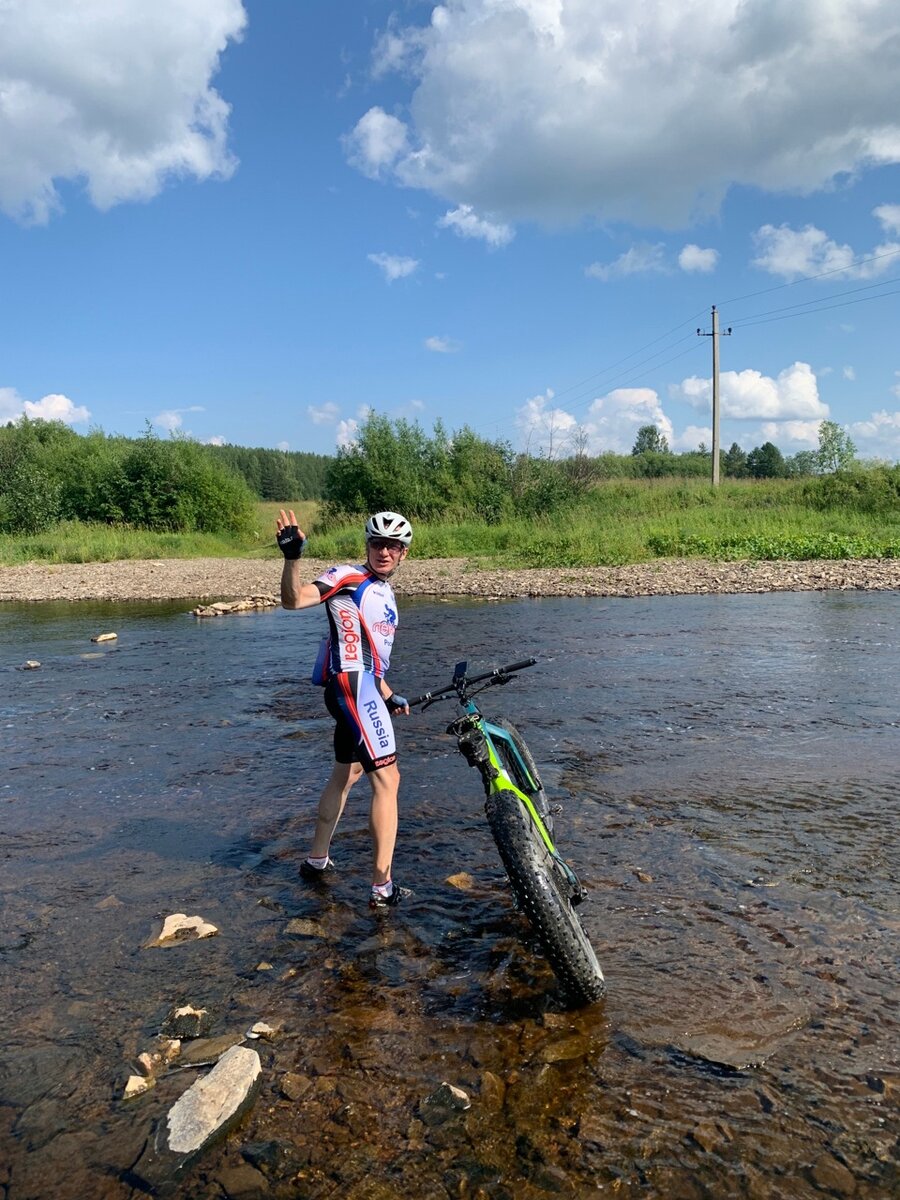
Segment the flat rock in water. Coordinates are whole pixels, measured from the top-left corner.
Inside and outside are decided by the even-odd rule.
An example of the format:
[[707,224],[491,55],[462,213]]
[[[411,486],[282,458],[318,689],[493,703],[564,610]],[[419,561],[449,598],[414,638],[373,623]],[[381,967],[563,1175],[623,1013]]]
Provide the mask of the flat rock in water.
[[146,943],[146,947],[167,946],[178,944],[185,941],[208,938],[218,934],[218,928],[198,915],[188,916],[183,913],[175,913],[165,919],[162,930],[158,936]]
[[200,1153],[233,1128],[252,1105],[261,1082],[261,1063],[256,1050],[236,1045],[227,1052],[207,1075],[193,1084],[176,1102],[149,1140],[145,1150],[126,1176],[128,1182],[151,1191],[176,1178]]
[[213,1020],[212,1014],[205,1008],[198,1008],[190,1004],[186,1004],[172,1009],[163,1024],[163,1033],[171,1037],[181,1039],[190,1039],[204,1037],[210,1030]]
[[101,643],[116,640],[118,636],[116,632],[105,632],[92,636],[91,641],[93,643]]

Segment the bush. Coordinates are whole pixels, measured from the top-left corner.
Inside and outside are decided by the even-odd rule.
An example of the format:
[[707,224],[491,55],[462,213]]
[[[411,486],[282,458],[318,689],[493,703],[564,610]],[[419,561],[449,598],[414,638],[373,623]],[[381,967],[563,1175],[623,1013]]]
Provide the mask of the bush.
[[803,487],[803,498],[811,507],[822,510],[834,508],[853,509],[857,511],[873,514],[889,513],[900,514],[900,465],[891,467],[879,466],[874,468],[838,471],[810,479]]

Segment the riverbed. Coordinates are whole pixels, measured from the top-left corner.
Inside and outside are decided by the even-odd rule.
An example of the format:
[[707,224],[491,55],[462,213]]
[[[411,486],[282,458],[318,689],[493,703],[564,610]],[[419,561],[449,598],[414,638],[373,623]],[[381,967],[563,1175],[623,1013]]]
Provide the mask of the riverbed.
[[[273,609],[202,622],[183,603],[7,604],[0,608],[0,734],[4,751],[0,961],[0,1194],[7,1200],[128,1198],[125,1173],[197,1069],[169,1070],[145,1096],[123,1102],[124,1082],[176,1003],[208,1007],[215,1035],[240,1036],[258,1019],[278,1030],[273,1041],[253,1042],[263,1061],[263,1090],[243,1125],[191,1167],[177,1194],[201,1200],[228,1195],[391,1197],[792,1197],[849,1196],[877,1200],[897,1192],[897,801],[900,597],[893,591],[847,590],[632,598],[406,599],[391,676],[407,695],[445,681],[461,657],[477,669],[535,654],[540,663],[485,701],[519,725],[562,812],[555,820],[560,844],[591,890],[582,914],[609,981],[605,1002],[571,1010],[512,905],[481,811],[480,785],[443,730],[452,710],[434,707],[401,722],[402,814],[395,877],[415,894],[385,922],[367,910],[366,784],[352,797],[333,850],[340,870],[328,892],[309,891],[297,876],[330,750],[330,725],[308,676],[322,615]],[[218,937],[165,949],[145,947],[170,912],[198,913],[219,927]],[[436,1121],[427,1100],[444,1080],[467,1092],[472,1106]]]

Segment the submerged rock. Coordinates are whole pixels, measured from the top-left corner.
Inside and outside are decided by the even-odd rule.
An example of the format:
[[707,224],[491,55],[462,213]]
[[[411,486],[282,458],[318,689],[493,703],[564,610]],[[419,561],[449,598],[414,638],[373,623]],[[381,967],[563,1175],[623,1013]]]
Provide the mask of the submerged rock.
[[227,1052],[207,1075],[193,1084],[176,1102],[154,1132],[141,1156],[125,1175],[129,1182],[147,1190],[153,1190],[172,1180],[204,1150],[235,1126],[254,1102],[261,1080],[261,1063],[256,1050],[236,1045]]
[[91,643],[100,643],[117,640],[118,635],[114,632],[106,632],[91,636]]
[[256,595],[247,598],[231,601],[221,601],[206,605],[200,605],[191,611],[191,615],[203,618],[208,617],[214,617],[235,613],[261,610],[277,606],[278,600],[272,595]]
[[40,661],[36,660],[26,660],[22,667],[23,670],[32,670],[39,669],[41,665]]
[[128,1100],[133,1099],[149,1090],[155,1085],[155,1081],[152,1076],[138,1075],[130,1075],[126,1082],[123,1094],[123,1099]]
[[188,1004],[172,1009],[163,1024],[163,1032],[170,1037],[178,1039],[191,1039],[204,1037],[211,1027],[213,1018],[211,1013],[205,1008],[198,1008]]
[[209,938],[218,934],[218,928],[198,915],[188,916],[183,913],[176,913],[165,918],[162,930],[158,936],[146,943],[146,947],[167,946],[190,940]]

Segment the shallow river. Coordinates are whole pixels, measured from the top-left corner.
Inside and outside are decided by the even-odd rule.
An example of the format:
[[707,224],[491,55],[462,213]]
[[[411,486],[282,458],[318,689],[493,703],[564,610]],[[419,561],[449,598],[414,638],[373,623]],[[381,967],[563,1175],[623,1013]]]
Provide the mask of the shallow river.
[[[41,605],[0,607],[0,905],[0,1199],[130,1197],[123,1174],[196,1070],[172,1070],[145,1096],[123,1103],[123,1084],[174,1004],[190,1002],[214,1013],[212,1036],[241,1033],[260,1018],[282,1030],[274,1042],[253,1042],[263,1058],[264,1088],[244,1124],[194,1165],[176,1193],[186,1197],[590,1197],[884,1197],[899,1194],[897,1015],[900,597],[895,593],[804,594],[404,604],[392,680],[408,696],[446,679],[458,657],[480,669],[535,653],[541,664],[484,699],[525,731],[546,783],[565,806],[555,829],[592,893],[582,912],[609,981],[606,1001],[570,1012],[512,906],[483,817],[479,782],[443,731],[452,710],[439,706],[400,722],[403,815],[394,875],[416,894],[386,921],[367,911],[366,784],[352,797],[334,848],[341,872],[326,896],[310,893],[297,877],[319,788],[330,761],[330,725],[307,678],[323,618],[276,610],[198,622],[180,605]],[[220,927],[219,937],[164,949],[143,947],[170,912],[198,913]],[[446,1079],[471,1095],[471,1109],[436,1122],[425,1100]],[[318,922],[318,937],[285,932],[295,916]],[[94,646],[90,636],[110,629],[119,640]],[[465,890],[446,881],[463,870],[473,878]]]

